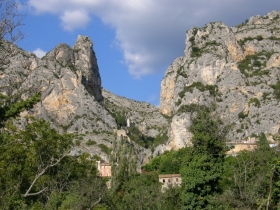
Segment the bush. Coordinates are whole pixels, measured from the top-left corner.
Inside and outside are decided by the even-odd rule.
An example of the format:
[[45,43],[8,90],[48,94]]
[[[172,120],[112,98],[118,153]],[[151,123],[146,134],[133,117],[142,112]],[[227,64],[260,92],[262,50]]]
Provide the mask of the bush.
[[259,35],[255,37],[245,37],[245,38],[238,41],[239,44],[242,48],[247,41],[251,41],[255,39],[257,39],[259,41],[263,40],[263,37],[260,35]]
[[110,155],[111,151],[111,149],[107,147],[107,146],[103,144],[99,144],[98,146],[100,147],[101,151],[107,154],[108,155]]
[[249,115],[247,113],[247,115],[243,113],[243,111],[239,113],[238,116],[240,119],[243,119]]
[[264,56],[266,60],[268,60],[274,52],[269,52],[264,51],[251,55],[247,55],[243,61],[238,62],[238,67],[241,73],[248,77],[258,76],[267,75],[269,74],[269,70],[265,70],[255,69],[253,68],[256,67],[260,68],[263,66],[261,65],[266,66],[266,62],[261,63],[263,62],[259,61],[264,59],[263,58]]
[[218,86],[216,85],[204,85],[203,83],[199,82],[195,82],[193,83],[189,86],[185,86],[183,92],[182,90],[179,94],[178,93],[179,97],[183,98],[186,92],[190,92],[192,93],[194,89],[195,88],[202,92],[203,92],[208,90],[211,96],[216,96],[218,92],[217,89],[218,91]]
[[270,85],[270,88],[271,86],[274,90],[274,92],[273,92],[276,98],[279,99],[280,99],[280,81],[279,81],[274,85]]
[[135,142],[141,146],[146,147],[144,148],[149,148],[150,144],[151,145],[154,138],[147,136],[146,136],[142,133],[141,132],[137,127],[133,126],[128,128],[128,135],[131,140]]
[[157,147],[158,145],[163,144],[168,140],[167,132],[163,132],[165,133],[161,133],[156,136],[153,140],[153,148]]
[[86,145],[91,146],[91,145],[95,145],[96,143],[96,141],[89,139],[86,143]]
[[259,35],[255,38],[259,41],[263,40],[263,37],[260,35]]
[[259,108],[260,106],[260,101],[256,98],[251,98],[249,102],[249,106],[252,104],[257,107]]
[[200,57],[201,56],[203,51],[202,52],[202,48],[201,50],[200,48],[196,46],[192,46],[191,58],[192,57]]
[[197,105],[192,103],[193,104],[185,105],[181,106],[178,110],[178,113],[185,112],[193,112],[197,110]]
[[79,140],[75,140],[75,144],[76,146],[80,146],[81,141]]
[[112,112],[109,112],[111,115],[115,120],[117,124],[118,128],[123,127],[121,126],[126,126],[126,121],[124,112],[114,112],[116,113]]

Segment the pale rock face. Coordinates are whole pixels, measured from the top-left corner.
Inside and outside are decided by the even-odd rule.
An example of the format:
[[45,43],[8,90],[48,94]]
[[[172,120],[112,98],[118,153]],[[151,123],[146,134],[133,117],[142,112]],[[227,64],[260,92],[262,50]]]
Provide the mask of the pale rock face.
[[211,85],[215,84],[217,77],[221,74],[226,63],[224,60],[216,60],[215,62],[214,60],[212,64],[208,64],[207,62],[204,62],[202,66],[198,66],[196,67],[200,73],[202,79],[205,84],[207,84]]
[[88,91],[88,92],[94,96],[97,101],[101,101],[103,97],[102,98],[101,87],[101,78],[99,73],[99,69],[97,63],[97,59],[96,59],[94,51],[92,50],[93,44],[89,37],[79,35],[77,41],[74,46],[75,58],[75,62],[76,68],[80,70],[81,72],[81,78],[80,78],[82,82]]
[[185,146],[190,146],[191,144],[191,139],[192,135],[188,130],[188,129],[190,125],[190,117],[189,115],[184,113],[180,116],[175,115],[172,119],[171,125],[170,128],[170,137],[168,143],[169,147],[174,150],[176,150]]
[[242,51],[239,46],[235,43],[228,43],[227,46],[228,50],[232,57],[234,61],[239,61],[243,59],[244,57]]
[[266,66],[267,64],[267,69],[270,69],[271,68],[280,66],[280,54],[278,53],[274,53],[276,54],[272,55],[270,59],[268,60]]
[[175,88],[176,78],[177,72],[176,72],[180,65],[182,61],[182,58],[177,58],[170,66],[167,71],[165,75],[165,79],[161,81],[160,103],[160,112],[168,116],[171,116],[173,111],[172,107],[174,106],[173,101],[175,92]]
[[67,66],[74,65],[75,61],[74,60],[74,54],[72,49],[66,44],[60,44],[57,46],[51,51],[46,55],[48,59],[49,60],[56,61],[63,66]]
[[[274,29],[278,27],[280,20],[280,12],[273,11],[263,17],[259,16],[255,16],[249,19],[248,23],[240,25],[236,27],[228,28],[225,24],[220,22],[207,24],[201,28],[193,28],[186,33],[186,46],[184,52],[184,56],[176,59],[168,69],[161,83],[160,112],[173,118],[169,129],[169,140],[166,145],[161,146],[158,151],[168,150],[172,148],[177,149],[191,144],[191,133],[187,130],[190,123],[187,112],[182,112],[183,107],[192,103],[202,105],[207,105],[215,101],[217,108],[217,112],[225,123],[234,124],[233,129],[228,136],[229,141],[239,142],[253,134],[259,134],[262,132],[273,135],[279,135],[279,116],[275,113],[280,113],[280,101],[274,93],[273,85],[279,82],[280,56],[280,44],[276,37],[280,37],[280,31]],[[247,56],[251,56],[251,59],[244,60]],[[212,93],[214,89],[216,94]]]
[[38,58],[32,53],[27,53],[19,49],[17,54],[10,59],[11,63],[4,73],[5,77],[1,78],[0,87],[3,87],[1,92],[7,95],[21,93],[22,99],[26,99],[37,92],[41,92],[41,101],[28,113],[39,118],[43,118],[51,122],[51,126],[62,132],[67,132],[88,133],[93,131],[104,132],[112,132],[116,125],[115,121],[112,117],[98,102],[103,99],[101,92],[101,81],[97,64],[94,52],[92,48],[92,41],[87,37],[79,36],[73,50],[68,44],[60,44],[48,53],[42,59]]
[[22,63],[23,68],[30,70],[33,70],[37,68],[38,66],[38,59],[33,57],[32,57],[27,60],[23,60]]
[[[108,160],[108,154],[105,154],[99,146],[101,144],[111,148],[113,141],[119,140],[114,131],[117,130],[117,125],[112,113],[124,113],[125,117],[130,121],[131,126],[137,127],[140,131],[144,135],[154,138],[160,135],[167,141],[166,135],[168,131],[168,120],[159,112],[159,108],[148,103],[127,99],[123,97],[117,96],[105,90],[101,90],[101,80],[95,54],[92,48],[93,44],[89,37],[79,36],[73,48],[65,44],[60,44],[45,55],[42,59],[37,58],[35,54],[25,52],[15,46],[17,51],[16,55],[10,58],[9,64],[2,73],[0,71],[0,93],[9,96],[15,94],[19,94],[24,101],[37,92],[41,92],[41,101],[34,105],[32,109],[20,113],[20,117],[17,123],[18,128],[24,129],[28,122],[26,117],[31,116],[38,118],[42,118],[50,122],[51,127],[62,133],[75,133],[80,142],[71,150],[71,155],[80,155],[81,153],[86,152],[93,156],[96,155]],[[138,159],[138,165],[148,161],[152,154],[151,150],[138,145],[127,138],[130,144],[135,149]],[[96,141],[96,145],[87,145],[88,140]]]
[[245,56],[250,55],[251,55],[255,54],[256,50],[255,50],[254,46],[250,45],[251,44],[246,44],[246,46],[244,48],[244,54]]

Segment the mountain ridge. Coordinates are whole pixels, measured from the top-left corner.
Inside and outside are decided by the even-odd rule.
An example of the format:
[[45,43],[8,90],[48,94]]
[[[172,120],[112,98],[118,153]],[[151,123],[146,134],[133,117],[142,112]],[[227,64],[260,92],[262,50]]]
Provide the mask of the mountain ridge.
[[191,104],[204,105],[209,105],[213,102],[218,106],[216,111],[226,124],[233,124],[233,129],[227,138],[232,142],[246,141],[250,136],[256,136],[263,132],[271,139],[280,132],[280,118],[274,114],[280,112],[279,98],[280,74],[280,29],[278,25],[280,18],[280,12],[273,11],[264,16],[254,16],[238,26],[230,27],[221,22],[211,22],[200,28],[194,27],[187,31],[184,52],[182,56],[175,59],[167,69],[161,84],[160,108],[145,102],[140,102],[115,95],[106,90],[102,89],[100,74],[92,42],[89,37],[79,35],[76,42],[72,48],[66,44],[60,44],[50,51],[42,59],[17,47],[16,53],[9,60],[0,76],[0,93],[8,96],[19,95],[21,99],[26,99],[37,92],[41,92],[41,101],[35,105],[33,109],[22,112],[17,124],[23,128],[27,123],[26,116],[34,116],[49,121],[52,127],[62,133],[72,133],[77,135],[76,146],[73,150],[72,155],[86,152],[108,158],[108,150],[104,150],[104,146],[110,149],[113,141],[122,137],[116,135],[116,130],[120,129],[127,134],[138,153],[139,164],[146,162],[152,157],[162,153],[167,150],[176,149],[191,145],[191,134],[188,129],[191,123],[191,113],[190,108]]
[[279,134],[279,117],[274,115],[279,112],[279,99],[275,94],[275,89],[279,81],[279,56],[280,48],[279,44],[280,36],[280,31],[278,27],[280,12],[273,11],[264,16],[254,16],[240,25],[235,27],[228,28],[224,23],[220,22],[209,23],[201,28],[193,28],[186,32],[186,46],[184,51],[184,55],[174,60],[167,70],[164,78],[161,83],[161,90],[160,107],[161,113],[168,115],[172,118],[171,125],[169,129],[169,140],[167,144],[173,149],[177,149],[190,144],[191,134],[187,129],[190,125],[190,111],[180,112],[185,107],[193,103],[203,105],[209,105],[211,101],[217,103],[217,111],[224,121],[230,124],[234,124],[234,129],[228,137],[232,141],[240,142],[245,140],[252,135],[256,135],[263,132],[271,137]]

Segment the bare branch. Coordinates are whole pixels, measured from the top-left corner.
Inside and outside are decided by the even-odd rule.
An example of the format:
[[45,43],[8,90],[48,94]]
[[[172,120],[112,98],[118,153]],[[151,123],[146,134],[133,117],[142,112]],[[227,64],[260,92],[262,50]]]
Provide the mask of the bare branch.
[[17,47],[13,45],[24,38],[24,36],[19,27],[23,25],[23,21],[24,15],[21,15],[18,11],[19,3],[15,0],[0,0],[0,67],[3,68],[3,66],[7,65],[9,61],[8,60],[9,57],[13,56],[16,51]]
[[34,193],[25,194],[24,197],[33,196],[38,195],[47,190],[47,187],[38,192]]
[[99,199],[94,203],[90,206],[90,210],[91,209],[99,203],[100,203],[101,199],[102,199],[101,195],[99,195]]
[[270,205],[271,195],[272,195],[273,181],[273,177],[276,166],[277,165],[274,165],[271,170],[270,179],[269,193],[267,201],[266,210],[268,210]]
[[34,193],[30,193],[31,190],[39,178],[50,168],[55,166],[60,163],[60,162],[65,156],[69,154],[70,151],[69,151],[67,152],[63,155],[63,156],[58,159],[53,163],[50,164],[43,169],[42,168],[41,172],[36,175],[33,181],[30,186],[26,192],[23,196],[24,197],[32,196],[37,195],[45,191],[48,188],[45,188],[42,190],[38,192]]

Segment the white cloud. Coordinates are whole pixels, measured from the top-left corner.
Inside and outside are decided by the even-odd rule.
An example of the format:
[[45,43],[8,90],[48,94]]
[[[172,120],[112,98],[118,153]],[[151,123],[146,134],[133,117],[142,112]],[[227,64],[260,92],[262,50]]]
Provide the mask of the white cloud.
[[90,18],[87,12],[83,10],[75,10],[71,11],[67,10],[60,16],[60,20],[61,18],[63,28],[68,31],[71,31],[78,28],[85,28],[88,23],[90,20]]
[[46,53],[46,52],[39,48],[37,48],[32,52],[35,53],[37,57],[42,58]]
[[123,53],[125,63],[128,67],[130,74],[137,78],[149,74],[161,71],[171,63],[175,57],[183,55],[185,32],[193,26],[202,26],[211,21],[222,21],[230,26],[238,24],[253,15],[263,15],[272,10],[280,10],[280,1],[268,0],[264,5],[262,0],[247,1],[241,0],[198,0],[194,1],[180,0],[160,0],[135,0],[131,1],[123,0],[46,0],[28,0],[28,5],[39,14],[42,13],[50,13],[59,15],[62,22],[62,27],[66,30],[72,30],[86,26],[90,20],[90,15],[98,16],[104,23],[109,25],[116,31],[116,39]]

